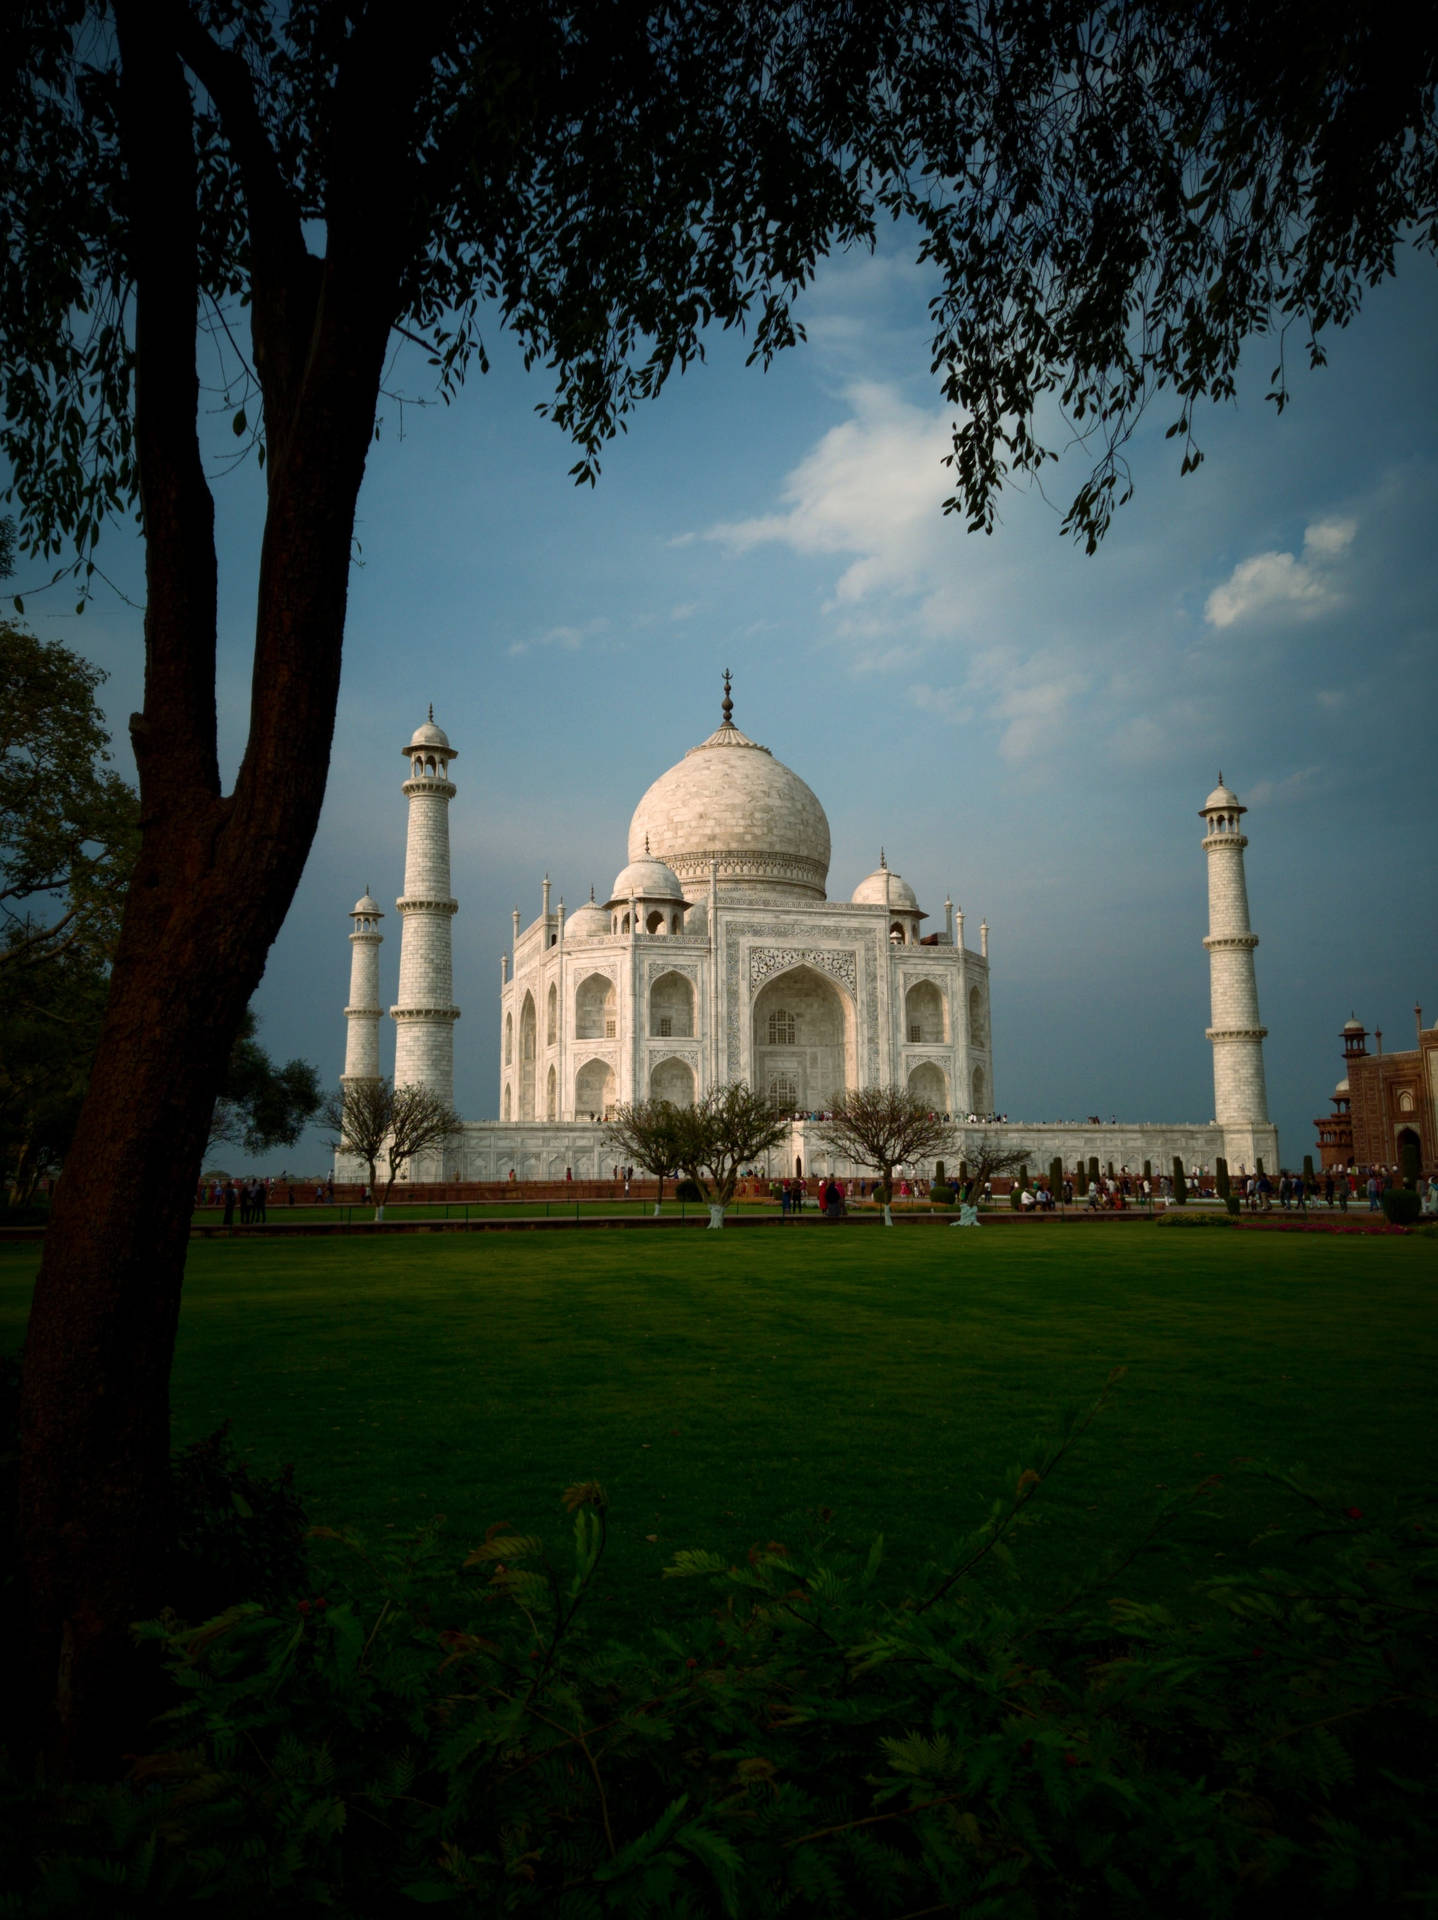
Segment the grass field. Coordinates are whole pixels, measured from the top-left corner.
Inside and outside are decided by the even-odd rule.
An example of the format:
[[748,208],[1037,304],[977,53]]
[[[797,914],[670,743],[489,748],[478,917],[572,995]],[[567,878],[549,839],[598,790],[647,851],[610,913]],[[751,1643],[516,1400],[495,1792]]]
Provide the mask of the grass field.
[[[828,1506],[836,1533],[857,1543],[884,1532],[896,1580],[977,1519],[1055,1409],[1094,1397],[1112,1367],[1129,1369],[1119,1398],[1036,1509],[1047,1517],[1023,1549],[1035,1574],[1052,1573],[1137,1528],[1162,1494],[1254,1455],[1306,1469],[1368,1512],[1431,1490],[1438,1247],[1422,1240],[1355,1240],[1100,1227],[1063,1230],[511,1235],[205,1241],[192,1250],[174,1379],[174,1437],[188,1441],[231,1417],[238,1442],[262,1468],[293,1460],[314,1519],[378,1533],[446,1513],[457,1555],[495,1519],[563,1537],[558,1490],[580,1477],[603,1480],[613,1500],[614,1543],[605,1606],[616,1617],[664,1606],[656,1571],[677,1547],[710,1546],[739,1556],[751,1542],[796,1537]],[[1206,1533],[1205,1553],[1238,1548],[1274,1511],[1269,1491],[1240,1477],[1224,1483],[1222,1526]],[[19,1344],[38,1249],[0,1247],[0,1345]]]

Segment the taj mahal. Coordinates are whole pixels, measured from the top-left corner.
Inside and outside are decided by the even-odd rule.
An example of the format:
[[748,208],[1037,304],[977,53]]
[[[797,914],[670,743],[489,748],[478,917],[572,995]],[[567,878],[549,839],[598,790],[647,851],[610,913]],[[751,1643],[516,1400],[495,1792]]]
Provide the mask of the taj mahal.
[[[471,1122],[408,1171],[414,1183],[605,1177],[612,1166],[603,1120],[617,1105],[655,1097],[690,1105],[713,1087],[742,1078],[794,1116],[789,1140],[770,1154],[771,1172],[855,1172],[810,1137],[811,1119],[844,1087],[901,1085],[956,1122],[960,1143],[977,1126],[992,1140],[998,1103],[991,1033],[989,926],[970,947],[963,912],[946,896],[940,920],[886,858],[843,899],[829,898],[830,830],[822,804],[803,779],[734,724],[731,679],[726,671],[720,725],[650,784],[630,819],[625,860],[607,894],[568,912],[544,878],[539,915],[526,926],[517,907],[500,971],[498,1120]],[[1043,1167],[1051,1160],[1211,1167],[1222,1155],[1234,1171],[1278,1164],[1277,1134],[1268,1117],[1240,817],[1246,810],[1221,779],[1201,810],[1208,875],[1214,1117],[1205,1124],[1001,1127]],[[408,820],[395,1022],[394,1084],[422,1084],[452,1104],[455,1033],[449,821],[458,751],[431,713],[406,745]],[[344,1082],[379,1076],[381,906],[367,892],[354,906]],[[339,1155],[336,1177],[358,1178],[361,1169]]]

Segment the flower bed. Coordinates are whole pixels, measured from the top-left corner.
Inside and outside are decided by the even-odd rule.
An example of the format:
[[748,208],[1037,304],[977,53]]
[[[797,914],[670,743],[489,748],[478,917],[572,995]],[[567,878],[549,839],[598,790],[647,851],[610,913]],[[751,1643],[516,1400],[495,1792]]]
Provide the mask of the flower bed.
[[1240,1231],[1255,1231],[1360,1235],[1409,1235],[1411,1228],[1391,1225],[1382,1215],[1367,1215],[1356,1218],[1341,1216],[1335,1219],[1302,1221],[1280,1218],[1238,1218],[1233,1222]]

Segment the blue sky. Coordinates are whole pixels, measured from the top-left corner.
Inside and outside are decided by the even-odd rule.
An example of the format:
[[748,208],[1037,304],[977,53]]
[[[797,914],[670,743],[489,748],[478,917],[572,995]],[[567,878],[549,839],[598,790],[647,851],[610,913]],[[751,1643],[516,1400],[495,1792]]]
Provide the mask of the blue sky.
[[[277,1056],[306,1055],[333,1082],[342,1067],[350,905],[367,884],[388,907],[403,877],[402,747],[430,702],[460,751],[453,809],[458,1104],[469,1119],[497,1113],[499,963],[515,903],[531,919],[545,872],[572,908],[624,865],[628,817],[645,787],[717,722],[722,668],[734,670],[736,721],[808,780],[828,810],[834,841],[830,896],[845,897],[885,850],[939,924],[945,891],[992,931],[996,1099],[1016,1119],[1207,1119],[1212,1111],[1200,807],[1220,768],[1250,808],[1248,870],[1272,1109],[1288,1160],[1301,1158],[1340,1071],[1337,1031],[1352,1008],[1393,1046],[1412,1045],[1414,1000],[1438,1018],[1438,756],[1432,748],[1438,676],[1438,365],[1433,264],[1409,257],[1352,328],[1329,338],[1326,370],[1298,373],[1282,419],[1263,401],[1274,343],[1255,343],[1236,405],[1197,418],[1206,464],[1182,480],[1162,403],[1134,438],[1135,496],[1092,559],[1059,536],[1060,513],[1086,469],[1079,449],[1036,490],[1010,493],[992,538],[942,515],[948,418],[928,369],[924,274],[896,251],[831,261],[803,305],[810,341],[761,375],[731,337],[632,421],[592,492],[569,482],[570,448],[533,410],[548,391],[500,335],[488,340],[495,367],[449,409],[386,402],[363,493],[329,796],[311,859],[258,998],[263,1040]],[[221,748],[232,771],[246,726],[259,492],[253,470],[215,478],[222,533]],[[30,623],[101,663],[122,766],[125,715],[140,702],[140,615],[104,598],[78,621],[58,597],[28,596]],[[101,560],[139,598],[138,547],[111,536]],[[394,995],[400,925],[391,910],[381,960],[384,998]],[[318,1135],[271,1164],[323,1164]],[[396,388],[424,397],[419,360],[395,368]]]

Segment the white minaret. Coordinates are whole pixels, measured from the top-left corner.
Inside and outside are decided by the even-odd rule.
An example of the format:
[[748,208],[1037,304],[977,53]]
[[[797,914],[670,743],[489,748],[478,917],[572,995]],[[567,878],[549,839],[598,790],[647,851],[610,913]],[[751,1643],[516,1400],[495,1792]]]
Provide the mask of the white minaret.
[[452,1003],[452,920],[458,904],[451,895],[448,808],[456,790],[449,777],[449,764],[457,755],[442,729],[434,724],[432,706],[428,722],[418,727],[405,751],[411,772],[402,789],[409,803],[404,890],[396,904],[402,919],[398,1001],[390,1010],[397,1027],[394,1085],[422,1085],[448,1104],[453,1100],[453,1024],[460,1012]]
[[379,997],[378,949],[383,938],[378,925],[384,914],[367,889],[350,914],[355,926],[350,936],[352,958],[349,1003],[344,1010],[348,1024],[345,1063],[342,1084],[380,1078],[378,1029],[383,1012]]
[[1223,784],[1220,772],[1219,783],[1200,811],[1207,825],[1203,846],[1208,858],[1209,933],[1203,942],[1210,958],[1211,1025],[1206,1034],[1213,1046],[1215,1120],[1229,1134],[1230,1162],[1244,1161],[1251,1171],[1259,1154],[1274,1150],[1253,1137],[1258,1127],[1270,1134],[1262,1044],[1266,1031],[1260,1020],[1253,953],[1259,941],[1250,928],[1244,865],[1246,838],[1239,825],[1245,810],[1234,793]]

